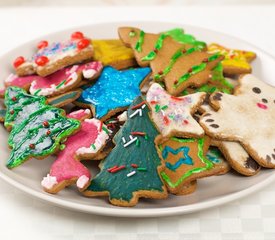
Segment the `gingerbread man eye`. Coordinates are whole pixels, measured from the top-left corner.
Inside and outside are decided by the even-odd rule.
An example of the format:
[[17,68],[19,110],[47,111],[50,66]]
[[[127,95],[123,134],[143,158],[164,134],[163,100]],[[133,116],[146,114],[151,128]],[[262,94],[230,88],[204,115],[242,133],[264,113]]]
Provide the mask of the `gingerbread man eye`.
[[268,103],[268,100],[263,98],[262,101],[264,103]]
[[261,93],[261,89],[257,87],[254,87],[252,90],[254,93],[259,94]]

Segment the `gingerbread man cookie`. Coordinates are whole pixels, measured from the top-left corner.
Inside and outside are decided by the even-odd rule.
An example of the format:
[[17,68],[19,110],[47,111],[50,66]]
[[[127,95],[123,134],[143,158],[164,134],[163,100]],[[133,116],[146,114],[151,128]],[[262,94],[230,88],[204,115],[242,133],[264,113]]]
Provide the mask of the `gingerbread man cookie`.
[[200,119],[200,123],[207,133],[207,134],[215,139],[221,140],[236,141],[240,142],[249,155],[258,162],[261,166],[269,168],[275,168],[275,152],[274,148],[275,136],[273,132],[275,113],[274,97],[275,89],[250,74],[244,76],[239,80],[240,86],[236,90],[235,95],[230,95],[222,93],[214,93],[210,98],[210,104],[216,111],[205,112]]
[[231,75],[234,74],[238,74],[251,73],[252,69],[249,63],[255,59],[256,58],[256,54],[254,52],[248,51],[231,49],[227,48],[215,43],[213,43],[208,46],[208,52],[211,53],[219,53],[223,55],[225,57],[222,63],[224,69],[224,73]]
[[204,93],[196,93],[185,96],[179,97],[175,97],[168,94],[158,83],[153,83],[149,89],[146,96],[146,100],[152,110],[152,118],[154,122],[158,128],[161,134],[165,137],[173,136],[184,137],[194,137],[192,136],[200,137],[204,135],[204,131],[194,118],[192,116],[196,111],[200,105],[203,101],[206,94]]
[[91,43],[91,39],[85,37],[83,33],[79,32],[74,32],[71,36],[70,40],[62,42],[56,42],[49,45],[48,41],[43,40],[37,44],[37,51],[30,59],[26,59],[22,56],[17,57],[14,61],[13,65],[15,69],[18,76],[22,76],[34,74],[36,73],[41,76],[46,76],[51,74],[67,66],[80,62],[91,59],[93,56],[93,48]]
[[[184,38],[184,31],[177,31],[177,35],[173,30],[158,34],[146,33],[138,28],[128,27],[121,27],[118,31],[121,39],[125,44],[133,49],[137,61],[140,66],[148,66],[152,67],[153,77],[156,81],[164,81],[167,91],[171,94],[177,96],[185,89],[190,86],[199,87],[207,82],[212,69],[223,59],[223,56],[219,54],[210,54],[202,50],[202,47],[194,40],[190,42],[188,38]],[[183,38],[177,37],[174,36],[183,36]],[[173,35],[168,33],[172,31]],[[186,41],[181,40],[186,39]]]
[[88,119],[91,115],[90,110],[86,109],[87,110],[78,110],[67,115],[68,118],[82,120],[80,131],[75,134],[62,143],[62,150],[59,152],[55,161],[51,167],[50,173],[45,177],[41,183],[45,191],[52,193],[56,193],[66,187],[75,183],[80,191],[84,190],[89,185],[91,176],[89,170],[79,161],[83,159],[93,159],[104,147],[109,136],[108,135],[109,131],[105,125],[100,121],[96,119]]

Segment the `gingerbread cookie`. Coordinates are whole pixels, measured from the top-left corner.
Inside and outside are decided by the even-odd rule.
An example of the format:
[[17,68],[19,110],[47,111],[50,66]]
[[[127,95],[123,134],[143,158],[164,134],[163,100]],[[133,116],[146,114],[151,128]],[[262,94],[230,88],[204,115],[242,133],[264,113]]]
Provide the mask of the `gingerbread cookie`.
[[84,190],[89,185],[91,176],[89,170],[79,161],[82,159],[93,159],[104,147],[109,136],[108,135],[109,131],[105,125],[100,121],[96,119],[88,119],[91,115],[90,110],[86,109],[87,110],[78,110],[67,115],[68,118],[82,120],[80,130],[75,134],[67,138],[67,140],[62,143],[62,150],[58,154],[52,166],[49,174],[45,177],[43,179],[41,183],[45,191],[52,193],[56,193],[66,187],[75,183],[80,191]]
[[117,113],[122,111],[128,107],[132,102],[135,98],[141,94],[140,89],[148,78],[151,71],[150,68],[145,68],[131,69],[123,71],[119,71],[107,65],[103,70],[101,75],[95,84],[85,89],[82,93],[79,99],[74,103],[81,107],[91,107],[93,114],[93,116],[104,121]]
[[210,111],[203,114],[200,120],[200,124],[205,130],[209,136],[219,140],[236,141],[240,142],[249,155],[258,162],[259,165],[269,168],[275,168],[275,155],[273,142],[275,141],[275,136],[272,130],[275,113],[274,97],[275,89],[250,74],[248,74],[239,79],[240,83],[239,88],[237,88],[234,95],[230,95],[222,93],[214,93],[210,98],[210,104],[216,111]]
[[43,77],[37,75],[23,76],[22,77],[12,74],[5,80],[5,87],[11,86],[15,86],[20,87],[28,91],[33,95],[48,96],[55,96],[67,92],[72,89],[78,86],[83,78],[91,80],[96,78],[100,75],[103,65],[99,62],[90,62],[90,63],[74,65],[75,66],[68,67],[61,69],[50,75]]
[[42,41],[37,44],[37,51],[30,59],[26,59],[22,56],[17,57],[14,61],[13,64],[14,67],[18,76],[22,76],[34,74],[36,73],[41,76],[46,76],[51,74],[67,66],[80,62],[91,59],[93,56],[93,48],[90,39],[86,37],[80,32],[74,32],[71,36],[70,40],[62,42],[56,42],[49,45],[47,41]]
[[47,98],[47,103],[50,105],[57,107],[63,107],[73,102],[80,97],[82,90],[80,89],[76,89],[62,94],[54,97]]
[[121,41],[122,40],[110,39],[108,39],[104,40],[93,40],[94,54],[93,60],[101,61],[105,66],[111,66],[119,70],[124,69],[135,66],[137,66],[137,64],[132,50],[126,47],[125,46]]
[[213,141],[212,139],[211,144],[212,144],[218,147],[223,154],[226,159],[226,160],[235,171],[245,176],[252,176],[256,174],[260,171],[261,168],[257,162],[249,156],[249,155],[245,150],[240,144],[236,142],[222,141]]
[[121,27],[118,31],[121,39],[125,44],[133,49],[137,61],[140,66],[150,66],[152,68],[153,78],[157,81],[164,81],[167,90],[170,94],[178,96],[185,89],[190,86],[198,87],[204,84],[208,81],[211,71],[224,57],[219,54],[210,54],[204,51],[193,42],[195,41],[185,41],[187,42],[180,41],[174,37],[178,35],[181,36],[185,34],[179,31],[175,34],[167,34],[167,32],[158,34],[145,33],[145,32],[137,28],[129,27]]
[[196,93],[181,97],[175,97],[168,94],[158,83],[153,83],[149,89],[146,96],[146,100],[152,110],[152,118],[161,133],[165,137],[173,136],[184,137],[200,137],[204,135],[204,131],[197,122],[192,116],[196,111],[201,103],[202,103],[206,93]]
[[61,140],[76,132],[79,129],[80,125],[79,121],[66,118],[64,110],[53,107],[45,104],[46,100],[44,97],[33,96],[26,93],[23,89],[16,87],[10,87],[6,89],[5,98],[5,104],[7,108],[5,119],[5,125],[8,129],[12,129],[8,139],[8,143],[11,149],[11,153],[7,163],[7,168],[13,168],[33,157],[38,159],[42,159],[58,151]]
[[210,75],[209,82],[197,88],[188,88],[183,91],[183,95],[187,95],[196,92],[205,92],[209,94],[218,91],[230,94],[233,92],[234,88],[233,84],[228,79],[223,76],[223,68],[221,63],[219,63],[212,71]]
[[181,190],[178,192],[174,194],[176,195],[180,195],[178,196],[184,195],[188,195],[196,191],[197,187],[197,181],[192,181],[192,182],[182,186]]
[[165,162],[165,169],[161,173],[162,178],[165,182],[169,192],[176,194],[182,191],[183,186],[199,178],[202,178],[208,176],[216,175],[224,171],[223,165],[219,165],[209,160],[205,155],[210,145],[210,140],[208,137],[197,139],[185,139],[173,137],[159,145],[159,154]]
[[[222,175],[227,173],[231,168],[229,164],[225,158],[223,154],[219,149],[220,148],[214,147],[216,146],[210,146],[206,154],[206,156],[209,160],[213,162],[213,164],[217,167],[219,167],[220,171],[218,175]],[[211,145],[212,145],[212,141],[211,140]]]
[[[241,174],[246,176],[250,176],[254,175],[258,173],[260,169],[260,167],[255,160],[252,159],[240,144],[240,143],[236,142],[222,141],[217,141],[212,139],[211,141],[211,145],[218,147],[224,156],[226,160],[234,170]],[[209,104],[209,95],[206,102],[205,100],[204,103],[200,106],[199,110],[201,113],[214,111],[213,110],[213,109]]]
[[132,206],[136,205],[140,197],[161,199],[167,197],[167,192],[160,176],[160,172],[164,167],[158,155],[155,145],[155,137],[159,134],[152,123],[148,114],[149,109],[145,101],[140,96],[133,101],[127,113],[128,119],[119,132],[114,136],[115,147],[107,157],[100,163],[100,173],[91,181],[91,185],[84,191],[84,195],[89,196],[109,196],[109,201],[113,204],[119,206]]
[[224,73],[229,75],[238,74],[251,73],[252,69],[249,63],[256,58],[256,54],[254,52],[248,51],[231,49],[227,48],[215,43],[213,43],[208,46],[208,52],[211,53],[217,53],[221,54],[225,57],[222,63],[224,69]]

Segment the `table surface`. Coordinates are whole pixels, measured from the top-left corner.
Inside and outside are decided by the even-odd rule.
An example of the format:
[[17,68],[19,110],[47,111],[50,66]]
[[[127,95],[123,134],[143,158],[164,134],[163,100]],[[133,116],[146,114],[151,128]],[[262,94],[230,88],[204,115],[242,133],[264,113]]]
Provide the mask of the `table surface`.
[[[0,239],[59,239],[69,240],[88,239],[140,239],[144,240],[151,239],[186,239],[190,240],[197,239],[253,240],[270,239],[275,240],[275,186],[272,184],[266,188],[245,198],[222,206],[197,213],[173,217],[142,219],[123,219],[90,215],[71,211],[50,205],[25,194],[3,182],[0,178],[0,210],[1,218]],[[161,7],[144,8],[140,7],[132,8],[40,8],[14,8],[0,9],[1,34],[0,45],[0,52],[3,53],[22,43],[39,36],[66,28],[86,24],[111,21],[146,20],[157,20],[196,25],[231,34],[248,41],[275,55],[275,33],[274,28],[275,16],[275,6],[233,7],[179,7],[175,8]]]

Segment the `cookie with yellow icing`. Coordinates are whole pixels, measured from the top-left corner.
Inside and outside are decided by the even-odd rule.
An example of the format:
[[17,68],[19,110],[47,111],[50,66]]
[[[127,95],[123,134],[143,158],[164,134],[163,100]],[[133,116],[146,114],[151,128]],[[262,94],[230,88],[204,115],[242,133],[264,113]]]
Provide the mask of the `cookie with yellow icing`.
[[174,29],[161,33],[156,34],[152,33],[146,33],[141,29],[130,27],[122,27],[118,29],[119,35],[124,44],[134,50],[135,58],[140,66],[150,66],[152,70],[154,81],[164,81],[167,90],[170,94],[176,96],[180,95],[182,91],[188,87],[193,86],[198,87],[208,82],[211,71],[224,57],[219,54],[211,54],[204,51],[205,47],[205,43],[198,41],[192,36],[184,33],[183,29]]
[[103,63],[103,65],[107,66],[108,65],[120,70],[121,69],[125,69],[130,67],[137,66],[137,65],[132,49],[127,48],[119,39],[105,39],[103,40],[93,40],[94,54],[94,59]]
[[227,74],[231,75],[236,74],[241,74],[250,73],[252,72],[252,68],[250,64],[250,62],[254,60],[256,58],[256,54],[254,52],[241,50],[230,49],[215,43],[213,43],[208,46],[208,52],[213,54],[216,53],[222,54],[224,57],[224,61],[223,59],[222,64],[224,69],[224,73]]

